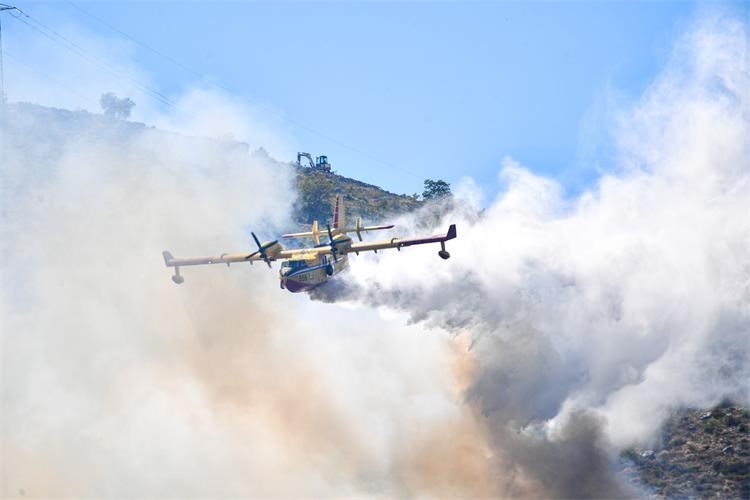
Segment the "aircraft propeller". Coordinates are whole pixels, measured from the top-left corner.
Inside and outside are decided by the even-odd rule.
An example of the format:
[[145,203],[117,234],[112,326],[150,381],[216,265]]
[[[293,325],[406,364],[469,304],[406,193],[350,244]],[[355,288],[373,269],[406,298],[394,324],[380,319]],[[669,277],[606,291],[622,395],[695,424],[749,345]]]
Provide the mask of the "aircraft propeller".
[[266,252],[267,249],[278,243],[278,240],[275,240],[264,245],[262,245],[257,237],[254,232],[250,232],[253,238],[258,247],[258,251],[252,253],[245,257],[245,260],[249,260],[254,256],[258,254],[260,255],[262,259],[268,266],[270,268],[272,267],[271,262]]
[[338,255],[337,243],[334,239],[331,229],[330,224],[327,224],[327,228],[331,249],[331,254],[332,254],[334,258],[334,262],[338,262],[337,253]]

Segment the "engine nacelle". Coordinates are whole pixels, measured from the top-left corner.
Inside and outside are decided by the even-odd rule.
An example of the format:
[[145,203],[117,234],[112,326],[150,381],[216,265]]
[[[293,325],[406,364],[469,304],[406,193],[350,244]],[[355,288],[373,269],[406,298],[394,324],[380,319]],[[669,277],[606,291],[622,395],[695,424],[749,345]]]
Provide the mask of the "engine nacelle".
[[283,249],[282,245],[276,241],[263,242],[262,246],[265,250],[266,255],[270,258],[274,259],[278,257],[279,253],[284,250]]
[[341,234],[334,237],[334,241],[336,246],[337,251],[341,253],[347,253],[350,249],[352,244],[352,240],[349,236]]

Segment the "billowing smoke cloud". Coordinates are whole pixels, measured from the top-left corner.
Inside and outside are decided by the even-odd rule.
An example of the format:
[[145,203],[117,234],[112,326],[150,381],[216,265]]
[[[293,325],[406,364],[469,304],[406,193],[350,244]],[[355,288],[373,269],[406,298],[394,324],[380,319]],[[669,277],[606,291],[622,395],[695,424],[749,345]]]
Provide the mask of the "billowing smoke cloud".
[[[226,138],[214,140],[178,135],[102,116],[15,103],[4,109],[2,135],[2,418],[0,491],[3,497],[155,497],[405,495],[418,494],[488,496],[496,492],[484,429],[461,402],[460,389],[452,376],[469,363],[461,346],[446,335],[426,334],[420,326],[405,326],[402,318],[385,319],[369,307],[326,306],[279,290],[275,273],[261,266],[185,270],[186,284],[175,287],[160,255],[165,248],[179,254],[207,254],[251,248],[249,229],[270,236],[290,225],[289,212],[295,198],[291,168]],[[224,96],[199,90],[180,98],[180,112],[155,120],[177,130],[202,133],[198,126],[211,126],[211,135],[226,135],[216,124],[231,124],[238,137],[264,130]]]
[[182,136],[103,117],[20,104],[9,105],[4,132],[2,253],[3,258],[2,357],[3,372],[2,493],[6,496],[324,496],[371,493],[401,496],[415,493],[493,495],[485,432],[462,403],[452,375],[466,363],[457,343],[444,335],[425,334],[421,327],[403,325],[403,319],[384,319],[372,309],[321,305],[279,290],[275,273],[262,266],[185,270],[186,283],[179,288],[171,282],[160,253],[165,247],[179,254],[207,254],[250,247],[249,228],[270,235],[289,225],[288,214],[294,199],[291,168],[260,153],[249,154],[241,144]]
[[[576,198],[566,198],[557,182],[537,175],[508,158],[499,176],[507,188],[482,212],[477,205],[478,194],[469,182],[454,209],[438,225],[440,231],[456,221],[460,237],[449,245],[454,258],[447,263],[437,262],[432,249],[411,249],[399,255],[382,255],[358,259],[356,271],[336,288],[321,289],[316,299],[361,302],[406,311],[413,320],[471,336],[476,367],[465,393],[466,400],[482,414],[501,471],[505,494],[577,497],[628,495],[612,471],[612,456],[625,445],[653,440],[661,422],[675,406],[710,406],[726,398],[747,403],[750,374],[750,59],[747,24],[717,15],[703,20],[678,41],[668,66],[633,107],[622,112],[615,129],[620,162],[591,189]],[[412,232],[420,220],[404,220]]]
[[[2,168],[2,496],[160,496],[181,497],[258,496],[609,497],[632,494],[611,470],[619,447],[652,438],[662,416],[679,405],[709,405],[726,397],[747,401],[749,308],[750,93],[747,27],[730,19],[712,18],[682,38],[667,69],[619,123],[621,163],[592,190],[568,200],[554,181],[533,174],[509,158],[500,175],[507,188],[486,210],[480,210],[477,189],[466,181],[459,206],[435,225],[429,217],[403,220],[405,233],[457,222],[460,237],[451,243],[452,261],[438,261],[432,247],[357,257],[350,274],[315,296],[342,304],[327,304],[279,291],[276,276],[261,265],[187,269],[182,287],[172,285],[159,252],[207,254],[249,248],[249,228],[270,236],[286,225],[294,195],[288,167],[227,140],[204,140],[84,115],[13,104],[4,120]],[[234,123],[238,138],[264,130],[221,97],[203,90],[187,93],[180,108],[194,111],[211,102],[208,123]],[[201,133],[200,124],[180,112],[154,120],[176,129]]]

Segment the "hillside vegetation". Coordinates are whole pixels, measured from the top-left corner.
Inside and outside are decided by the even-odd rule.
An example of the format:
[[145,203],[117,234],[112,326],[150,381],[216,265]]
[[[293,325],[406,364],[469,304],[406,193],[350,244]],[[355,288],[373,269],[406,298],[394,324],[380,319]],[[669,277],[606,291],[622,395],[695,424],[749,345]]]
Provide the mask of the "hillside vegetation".
[[346,214],[349,221],[357,217],[362,217],[363,221],[378,222],[393,214],[399,214],[409,212],[422,206],[422,202],[411,196],[393,194],[378,187],[358,180],[338,175],[334,173],[320,171],[294,165],[297,173],[297,184],[298,198],[294,206],[294,217],[297,222],[304,225],[309,223],[313,220],[318,220],[323,224],[330,221],[332,212],[332,201],[337,193],[342,194],[346,207]]
[[747,436],[750,425],[750,413],[746,407],[723,403],[710,411],[699,409],[685,409],[676,411],[663,427],[660,444],[652,449],[631,448],[622,453],[623,474],[632,482],[650,491],[659,498],[713,498],[750,499],[750,441]]
[[[48,173],[47,166],[66,153],[66,148],[74,147],[78,142],[99,143],[115,150],[117,155],[128,155],[130,146],[147,130],[153,137],[160,137],[177,147],[183,142],[200,143],[221,161],[241,161],[243,157],[254,156],[275,169],[284,170],[290,168],[294,174],[297,197],[293,204],[293,225],[302,226],[317,220],[323,225],[331,220],[333,199],[340,192],[345,199],[347,219],[351,222],[357,216],[370,223],[379,222],[391,215],[405,213],[421,207],[423,203],[413,196],[394,194],[371,184],[329,172],[323,172],[273,159],[262,149],[250,151],[248,144],[238,141],[200,137],[188,137],[107,115],[78,110],[57,109],[28,103],[10,103],[5,106],[3,119],[8,125],[4,139],[5,147],[12,148],[29,167],[29,175]],[[35,148],[19,148],[21,144],[35,143]],[[150,158],[137,158],[137,162],[147,164]],[[159,162],[151,159],[155,166]]]

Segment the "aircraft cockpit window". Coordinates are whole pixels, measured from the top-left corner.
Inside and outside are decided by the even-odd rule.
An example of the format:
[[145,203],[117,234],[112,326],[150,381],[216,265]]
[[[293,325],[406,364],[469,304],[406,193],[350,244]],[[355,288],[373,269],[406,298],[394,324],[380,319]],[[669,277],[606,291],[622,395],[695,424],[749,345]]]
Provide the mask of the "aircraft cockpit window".
[[304,261],[287,261],[282,264],[282,268],[287,272],[292,272],[307,267],[307,263]]

